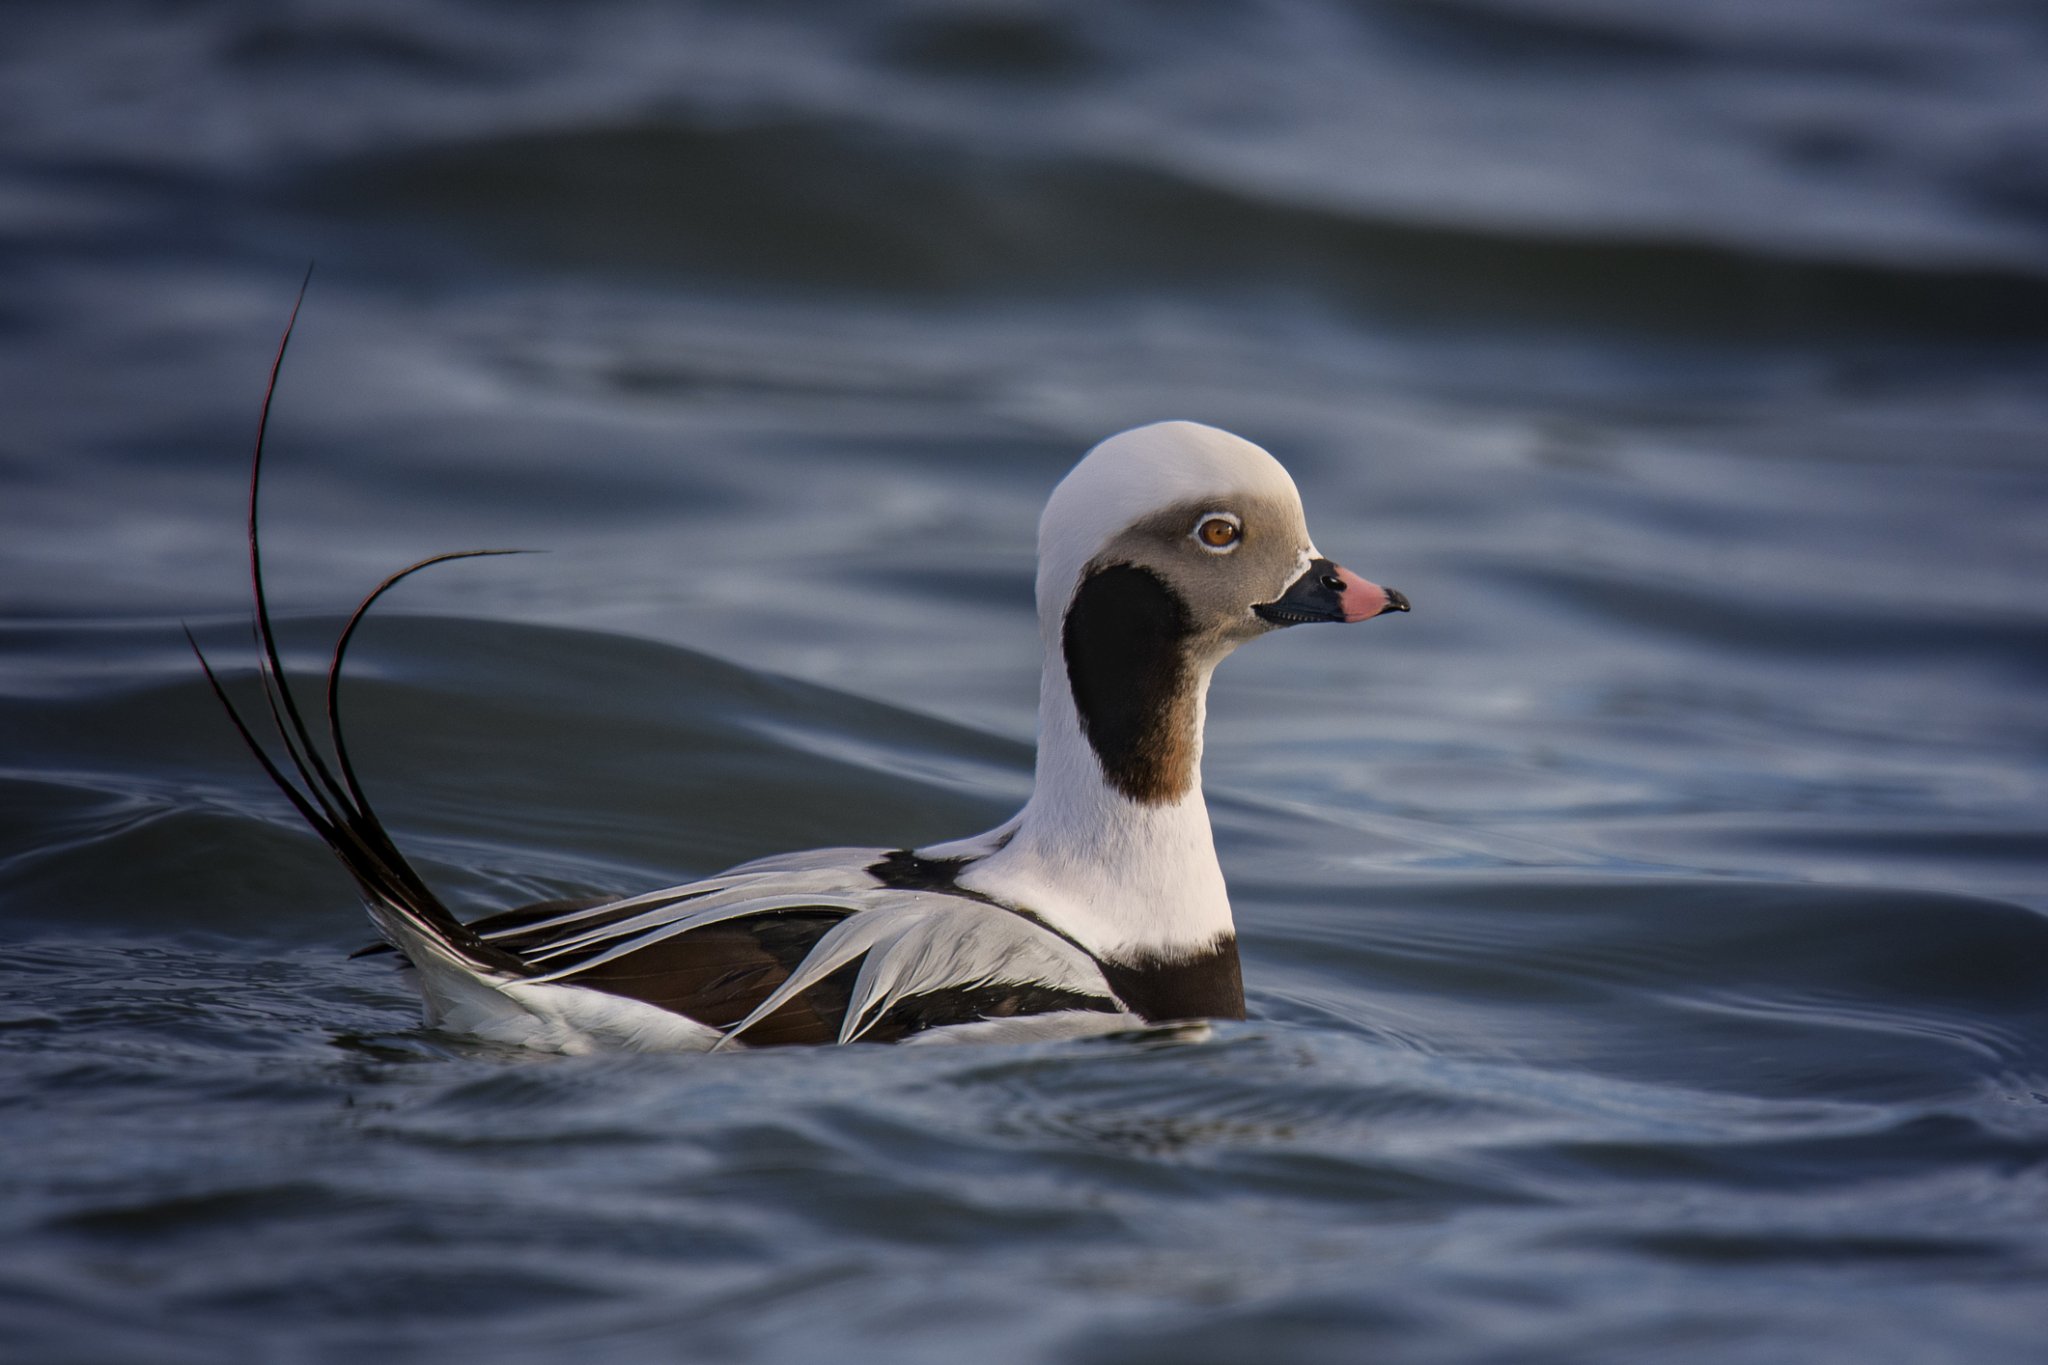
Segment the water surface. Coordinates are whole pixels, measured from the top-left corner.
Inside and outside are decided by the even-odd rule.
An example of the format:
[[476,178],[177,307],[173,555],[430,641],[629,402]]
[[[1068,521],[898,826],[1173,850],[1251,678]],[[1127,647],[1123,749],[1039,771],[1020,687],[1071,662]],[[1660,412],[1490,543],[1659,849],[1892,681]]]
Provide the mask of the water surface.
[[[40,1362],[344,1360],[1431,1362],[2032,1361],[2048,1317],[2048,611],[2048,164],[2040,153],[2048,29],[2026,5],[1475,0],[1090,5],[311,4],[15,5],[0,87],[0,1051],[9,1154],[0,1188],[0,1354]],[[311,679],[354,596],[411,558],[478,545],[549,552],[449,566],[407,584],[360,639],[348,697],[363,778],[409,854],[465,913],[552,894],[645,888],[793,846],[934,841],[1002,820],[1027,792],[1037,661],[1029,582],[1036,510],[1065,467],[1103,434],[1170,415],[1220,423],[1271,447],[1297,475],[1321,547],[1416,600],[1412,617],[1262,640],[1218,674],[1204,774],[1243,937],[1252,1018],[1212,1037],[897,1054],[873,1047],[713,1058],[525,1056],[428,1033],[384,963],[345,957],[368,933],[344,878],[240,750],[197,675],[179,625],[246,670],[241,485],[264,370],[305,260],[320,261],[274,421],[268,566],[294,670]]]

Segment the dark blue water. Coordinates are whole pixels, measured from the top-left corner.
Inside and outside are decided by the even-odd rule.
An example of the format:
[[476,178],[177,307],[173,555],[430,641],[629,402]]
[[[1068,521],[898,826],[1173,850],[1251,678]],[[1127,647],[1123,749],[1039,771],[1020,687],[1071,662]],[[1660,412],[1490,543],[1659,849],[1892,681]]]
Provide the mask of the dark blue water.
[[[268,1361],[1866,1362],[2037,1361],[2048,1314],[2048,26],[2036,5],[1855,0],[1279,0],[1203,3],[40,3],[16,0],[0,45],[0,1358],[59,1363]],[[351,697],[361,773],[405,848],[459,907],[650,886],[792,846],[926,841],[986,828],[1026,792],[1036,676],[1031,533],[1046,491],[1094,439],[1163,416],[1213,421],[1269,446],[1297,475],[1321,546],[1417,602],[1411,618],[1261,641],[1218,676],[1206,770],[1255,1016],[1206,1041],[583,1059],[515,1055],[420,1031],[412,997],[375,958],[348,883],[240,750],[195,671],[178,622],[227,658],[244,648],[241,480],[266,364],[305,261],[320,262],[273,421],[269,568],[295,668],[316,673],[341,612],[392,568],[439,549],[521,545],[550,553],[453,565],[407,585],[362,635]]]

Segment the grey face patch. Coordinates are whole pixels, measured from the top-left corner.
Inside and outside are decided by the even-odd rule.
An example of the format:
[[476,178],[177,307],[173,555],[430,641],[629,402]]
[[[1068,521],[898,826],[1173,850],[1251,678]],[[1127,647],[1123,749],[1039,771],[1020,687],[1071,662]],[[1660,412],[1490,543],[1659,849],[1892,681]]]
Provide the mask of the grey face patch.
[[[1182,503],[1143,518],[1112,539],[1082,573],[1062,624],[1062,652],[1078,719],[1110,785],[1135,802],[1154,803],[1177,799],[1194,785],[1200,745],[1197,699],[1203,671],[1238,643],[1276,627],[1253,612],[1254,605],[1274,599],[1298,574],[1310,544],[1297,506],[1272,499],[1221,496]],[[1238,519],[1243,535],[1228,554],[1203,547],[1192,535],[1203,519],[1223,511]]]
[[[1096,563],[1124,562],[1149,568],[1171,587],[1188,609],[1191,641],[1211,650],[1223,650],[1273,628],[1252,611],[1254,604],[1274,600],[1297,577],[1311,544],[1298,504],[1273,498],[1223,495],[1184,502],[1142,518],[1109,542],[1097,558]],[[1205,515],[1226,511],[1239,519],[1243,532],[1235,547],[1223,555],[1202,547],[1191,535]]]

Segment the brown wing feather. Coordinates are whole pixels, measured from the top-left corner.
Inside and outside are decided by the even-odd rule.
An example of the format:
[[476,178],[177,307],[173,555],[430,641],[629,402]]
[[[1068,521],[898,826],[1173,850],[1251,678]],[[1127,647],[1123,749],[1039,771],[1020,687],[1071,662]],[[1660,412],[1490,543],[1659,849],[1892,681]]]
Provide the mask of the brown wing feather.
[[[820,909],[775,911],[709,925],[654,942],[629,953],[570,972],[560,981],[648,1003],[723,1031],[747,1017],[785,981],[846,911]],[[895,1042],[926,1029],[979,1020],[1066,1010],[1114,1012],[1123,1006],[1111,998],[1034,985],[988,985],[951,988],[901,1000],[862,1034],[866,1042]],[[743,1039],[749,1048],[825,1044],[837,1041],[859,967],[857,960],[837,970],[748,1029]],[[472,921],[471,929],[491,933],[542,923],[559,915],[604,904],[608,897],[539,902]],[[491,942],[518,955],[544,947],[555,930],[528,934],[512,933]],[[599,919],[579,921],[578,929],[596,927]],[[592,945],[591,954],[601,955],[604,945]]]
[[[783,911],[705,926],[573,973],[565,982],[656,1005],[718,1029],[728,1028],[747,1016],[783,983],[821,937],[844,917],[839,911]],[[750,1029],[745,1038],[750,1047],[831,1043],[837,1039],[858,967],[850,965],[826,978]],[[491,914],[469,923],[472,930],[488,935],[540,924],[566,913],[602,906],[614,896],[547,900]],[[518,957],[546,946],[556,931],[525,934],[511,932],[490,941]],[[380,942],[358,951],[355,956],[392,950]],[[602,916],[578,922],[578,930],[599,927]],[[560,959],[543,964],[549,969],[563,965]]]
[[[722,1030],[746,1017],[783,983],[826,932],[841,920],[844,912],[791,910],[718,923],[671,937],[564,977],[563,982],[647,1002]],[[837,1037],[849,1001],[855,968],[850,964],[803,993],[746,1032],[749,1047],[833,1042]]]

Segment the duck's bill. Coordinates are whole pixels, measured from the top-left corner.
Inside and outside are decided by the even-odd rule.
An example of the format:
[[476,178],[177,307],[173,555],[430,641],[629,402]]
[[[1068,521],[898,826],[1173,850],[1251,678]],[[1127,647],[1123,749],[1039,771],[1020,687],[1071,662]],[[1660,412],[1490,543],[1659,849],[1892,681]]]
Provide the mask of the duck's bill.
[[1253,611],[1266,621],[1282,626],[1316,622],[1360,622],[1388,612],[1409,612],[1409,601],[1400,591],[1378,585],[1326,559],[1313,560],[1304,573],[1275,601],[1253,605]]

